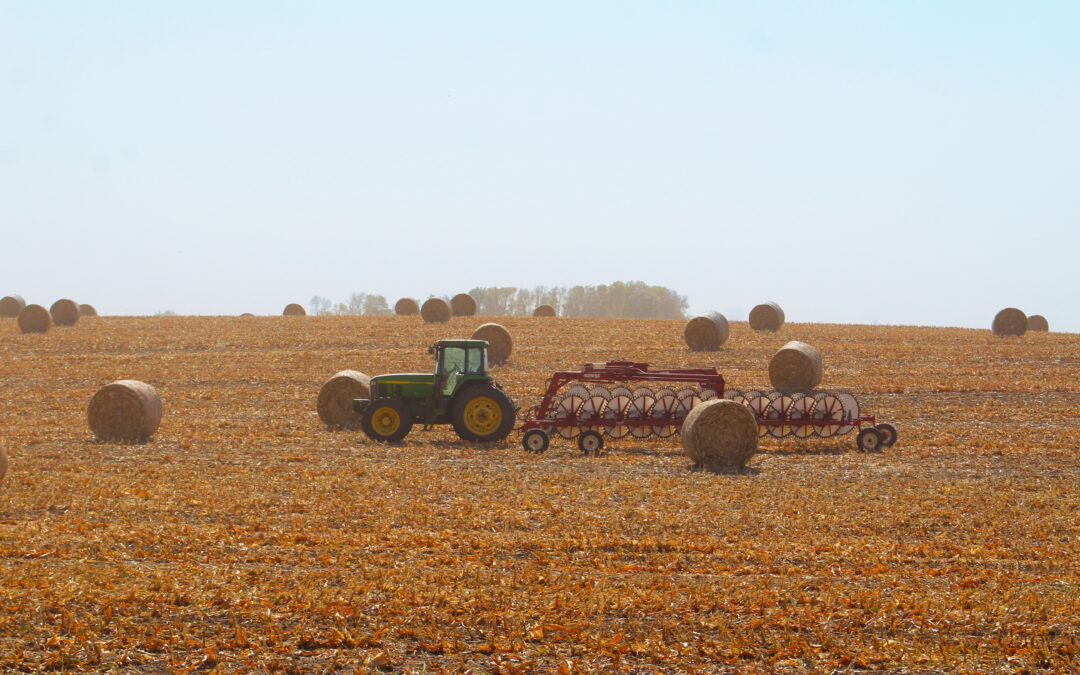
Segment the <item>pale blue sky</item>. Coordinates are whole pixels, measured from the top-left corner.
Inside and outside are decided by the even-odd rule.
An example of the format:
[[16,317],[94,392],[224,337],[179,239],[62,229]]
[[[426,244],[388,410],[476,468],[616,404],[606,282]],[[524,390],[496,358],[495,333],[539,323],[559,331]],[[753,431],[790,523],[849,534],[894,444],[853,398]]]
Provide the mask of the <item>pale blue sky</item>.
[[0,2],[0,295],[15,292],[44,305],[66,295],[109,314],[147,314],[167,309],[186,314],[280,313],[285,303],[319,295],[342,301],[353,291],[422,298],[482,286],[575,285],[639,279],[687,294],[694,313],[716,309],[740,321],[755,303],[775,299],[793,321],[989,326],[995,311],[1009,305],[1047,316],[1053,330],[1080,331],[1075,264],[1080,248],[1080,3],[963,2],[710,3],[706,2],[478,3],[230,2]]

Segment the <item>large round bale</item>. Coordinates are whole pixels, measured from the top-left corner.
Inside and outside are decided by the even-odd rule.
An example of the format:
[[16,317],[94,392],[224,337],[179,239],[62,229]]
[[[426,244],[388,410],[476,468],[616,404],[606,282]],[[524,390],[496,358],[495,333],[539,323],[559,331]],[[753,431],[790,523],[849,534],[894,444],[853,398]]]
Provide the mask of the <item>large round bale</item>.
[[718,349],[729,337],[729,327],[727,319],[717,311],[691,319],[687,324],[684,330],[684,340],[691,350],[698,351]]
[[505,327],[496,323],[487,323],[478,327],[472,334],[472,339],[485,340],[489,343],[488,352],[488,359],[491,364],[502,365],[507,361],[512,351],[513,343],[511,335]]
[[424,321],[429,323],[434,322],[440,323],[449,321],[452,315],[451,306],[447,301],[441,298],[433,297],[424,302],[420,310],[421,315]]
[[49,312],[42,306],[35,304],[31,304],[24,307],[20,312],[17,319],[20,330],[24,333],[44,333],[48,331],[52,324],[52,320]]
[[306,311],[300,304],[294,303],[290,303],[283,309],[283,316],[306,316]]
[[773,388],[782,391],[805,391],[814,389],[821,382],[823,373],[821,356],[817,349],[810,345],[800,341],[790,341],[779,350],[771,359],[769,365],[769,377]]
[[681,426],[681,443],[688,457],[697,465],[713,471],[720,471],[734,469],[744,466],[757,450],[759,433],[754,415],[746,406],[734,401],[723,399],[714,399],[697,404],[687,415]]
[[776,302],[767,302],[758,305],[753,308],[749,315],[749,324],[751,328],[756,331],[762,331],[777,332],[783,325],[785,320],[785,316],[781,307]]
[[353,370],[342,370],[327,381],[320,390],[317,401],[317,411],[321,420],[330,427],[341,428],[358,428],[362,416],[352,408],[352,399],[370,397],[369,375]]
[[84,304],[79,304],[78,308],[80,317],[97,317],[98,315],[96,308],[89,304],[82,303]]
[[21,296],[14,294],[3,297],[0,301],[0,317],[7,318],[16,318],[26,305],[25,301]]
[[454,316],[472,316],[476,315],[478,307],[477,302],[472,296],[466,293],[461,293],[454,296],[450,302],[451,309]]
[[532,316],[537,317],[554,317],[558,315],[554,307],[550,305],[545,304],[539,306],[533,311]]
[[140,442],[147,440],[158,428],[162,414],[161,401],[156,390],[151,385],[135,380],[120,380],[111,383],[98,390],[92,398],[88,407],[88,419],[91,429],[97,438],[104,441],[117,441]]
[[420,310],[418,302],[411,298],[400,298],[395,304],[394,309],[395,315],[409,316],[419,314]]
[[993,318],[992,329],[993,334],[1001,336],[1010,335],[1022,336],[1028,330],[1028,319],[1024,312],[1016,308],[1009,307],[1002,310]]
[[52,304],[49,311],[54,324],[58,326],[70,326],[75,324],[80,317],[78,304],[69,299],[61,299]]
[[1046,318],[1041,315],[1032,315],[1027,317],[1027,330],[1044,332],[1048,331],[1048,323]]

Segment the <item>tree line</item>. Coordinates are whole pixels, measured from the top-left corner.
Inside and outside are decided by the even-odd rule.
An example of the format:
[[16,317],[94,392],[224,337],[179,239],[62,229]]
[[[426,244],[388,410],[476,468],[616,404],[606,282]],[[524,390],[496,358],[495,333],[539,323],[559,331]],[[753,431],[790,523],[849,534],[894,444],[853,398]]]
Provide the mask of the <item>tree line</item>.
[[551,305],[560,316],[577,317],[646,318],[684,319],[688,303],[687,298],[666,287],[649,285],[639,281],[619,282],[594,286],[552,287],[539,286],[532,289],[509,287],[474,288],[468,292],[477,300],[479,315],[531,315],[534,309],[542,304]]
[[[512,287],[476,287],[467,292],[477,301],[479,315],[490,316],[529,315],[540,305],[551,305],[559,316],[578,317],[643,318],[677,319],[686,318],[687,298],[666,287],[649,285],[639,281],[619,282],[590,286],[554,287],[538,286],[532,289]],[[333,302],[325,297],[313,296],[309,303],[310,315],[385,315],[394,313],[383,295],[355,292],[344,302]],[[439,296],[449,301],[450,296]]]
[[350,295],[347,301],[334,303],[328,299],[317,295],[312,297],[309,303],[309,313],[313,315],[385,315],[392,314],[392,310],[388,305],[385,296],[358,292]]

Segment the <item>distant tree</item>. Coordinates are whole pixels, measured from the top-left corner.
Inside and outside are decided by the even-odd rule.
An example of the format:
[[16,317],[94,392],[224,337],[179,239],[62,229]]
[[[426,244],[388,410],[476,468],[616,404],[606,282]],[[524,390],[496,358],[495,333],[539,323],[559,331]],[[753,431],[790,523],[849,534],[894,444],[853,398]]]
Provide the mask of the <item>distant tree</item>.
[[383,295],[367,295],[363,302],[363,313],[366,315],[387,315],[392,313],[392,311]]
[[340,302],[335,304],[333,313],[339,315],[354,316],[363,314],[363,309],[366,298],[366,293],[357,293],[353,292],[345,303]]
[[332,304],[329,299],[317,295],[312,297],[309,303],[310,313],[313,315],[326,315],[331,314],[331,308]]

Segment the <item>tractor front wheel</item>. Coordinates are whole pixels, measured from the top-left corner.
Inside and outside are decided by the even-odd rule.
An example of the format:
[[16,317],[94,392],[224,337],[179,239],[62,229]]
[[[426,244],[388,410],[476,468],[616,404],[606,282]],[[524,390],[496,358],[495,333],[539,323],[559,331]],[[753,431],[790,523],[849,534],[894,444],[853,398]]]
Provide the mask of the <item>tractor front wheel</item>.
[[456,433],[464,440],[472,442],[496,442],[505,439],[512,429],[515,421],[513,402],[502,390],[485,385],[470,387],[460,393],[453,403],[451,413],[451,420]]
[[367,405],[361,418],[361,428],[371,439],[381,442],[399,442],[411,431],[412,421],[404,406],[400,401],[390,398],[380,398],[372,401]]

